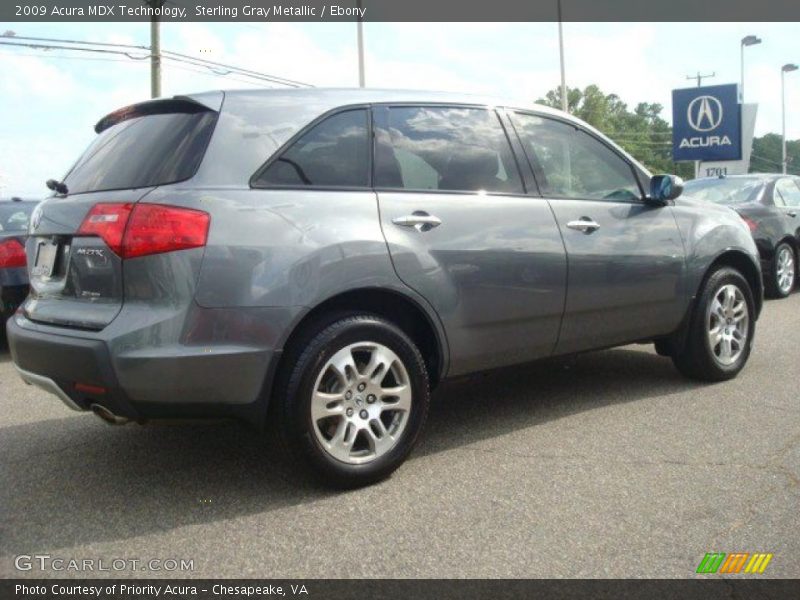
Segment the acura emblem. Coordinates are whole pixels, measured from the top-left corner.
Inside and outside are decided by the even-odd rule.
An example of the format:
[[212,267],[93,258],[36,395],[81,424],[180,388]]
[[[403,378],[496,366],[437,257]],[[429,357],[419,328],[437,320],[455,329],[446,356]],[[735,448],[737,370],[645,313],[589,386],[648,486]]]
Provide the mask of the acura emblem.
[[695,130],[699,132],[707,132],[716,129],[722,121],[723,115],[723,110],[722,105],[718,99],[712,96],[704,95],[696,98],[689,103],[687,110],[687,119],[690,126]]

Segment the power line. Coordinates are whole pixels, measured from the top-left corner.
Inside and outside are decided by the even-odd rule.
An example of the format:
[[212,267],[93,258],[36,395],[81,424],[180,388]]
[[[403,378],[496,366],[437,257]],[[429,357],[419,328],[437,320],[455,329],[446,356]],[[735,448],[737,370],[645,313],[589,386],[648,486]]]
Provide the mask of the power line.
[[[133,60],[142,60],[151,58],[150,47],[139,45],[66,39],[60,38],[48,38],[21,36],[8,36],[7,39],[20,40],[33,43],[22,43],[14,41],[0,41],[2,45],[25,47],[40,50],[47,50],[54,49],[123,55]],[[314,87],[307,83],[276,76],[215,61],[195,57],[177,52],[166,50],[161,51],[162,58],[205,68],[219,75],[238,74],[248,77],[290,87]],[[143,56],[137,56],[120,49],[134,50],[148,52]],[[67,47],[63,44],[72,44]]]
[[123,55],[133,60],[141,60],[149,58],[149,54],[145,56],[135,56],[127,52],[121,51],[93,48],[73,48],[68,46],[58,45],[29,44],[4,41],[0,41],[0,45],[32,48],[33,49],[43,49],[48,50],[52,49],[69,50],[77,50],[89,52],[106,54]]
[[[40,57],[49,60],[55,59],[66,60],[93,61],[112,62],[126,64],[133,66],[144,64],[140,62],[130,63],[128,59],[122,58],[89,57],[81,56],[50,55],[42,57],[42,54],[12,51],[8,52],[0,51],[0,55],[11,56]],[[222,74],[206,69],[195,69],[175,64],[168,64],[165,68],[195,73],[203,76],[214,77],[224,77],[229,81],[234,81],[249,84],[253,84],[253,80],[248,80],[235,77],[226,74]]]

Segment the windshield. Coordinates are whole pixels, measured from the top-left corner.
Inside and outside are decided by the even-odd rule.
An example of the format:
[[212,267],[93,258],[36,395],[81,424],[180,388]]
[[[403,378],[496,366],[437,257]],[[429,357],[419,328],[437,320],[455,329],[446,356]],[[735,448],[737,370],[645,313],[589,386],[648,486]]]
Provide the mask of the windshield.
[[175,112],[134,117],[118,123],[101,132],[71,169],[64,181],[70,193],[77,193],[145,187],[177,182],[192,177],[199,166],[214,127],[217,112],[204,110],[197,112]]
[[36,204],[34,203],[10,203],[0,205],[0,234],[7,233],[27,233],[29,218]]
[[737,204],[755,201],[766,182],[760,178],[736,178],[722,179],[704,179],[692,180],[685,183],[683,194],[699,200],[711,202],[718,204]]

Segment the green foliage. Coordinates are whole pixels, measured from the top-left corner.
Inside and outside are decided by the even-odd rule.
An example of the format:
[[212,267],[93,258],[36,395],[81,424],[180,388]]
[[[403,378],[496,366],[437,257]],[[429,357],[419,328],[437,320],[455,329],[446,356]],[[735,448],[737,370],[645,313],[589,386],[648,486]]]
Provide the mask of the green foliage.
[[[750,167],[750,172],[781,172],[782,142],[780,134],[770,133],[758,138],[754,138]],[[787,155],[788,161],[787,172],[800,175],[800,140],[788,140],[787,145]]]
[[[617,143],[654,173],[674,173],[688,179],[693,177],[694,169],[692,163],[672,161],[671,154],[672,128],[660,115],[664,107],[655,103],[640,103],[632,110],[614,94],[605,94],[594,84],[583,89],[567,88],[567,104],[570,113],[585,121],[605,134]],[[778,172],[781,168],[781,137],[773,133],[754,139],[750,170],[756,172]],[[800,174],[800,139],[787,142],[787,154],[789,158],[788,172]],[[560,87],[550,91],[536,102],[555,108],[561,108],[561,98]]]
[[[588,123],[608,136],[641,162],[653,173],[675,173],[687,178],[693,177],[693,165],[686,163],[673,163],[671,156],[671,127],[660,115],[663,107],[656,103],[639,103],[632,111],[616,94],[604,94],[597,85],[590,85],[583,90],[568,87],[567,96],[569,112]],[[561,108],[561,98],[560,87],[548,92],[538,103],[557,108]]]

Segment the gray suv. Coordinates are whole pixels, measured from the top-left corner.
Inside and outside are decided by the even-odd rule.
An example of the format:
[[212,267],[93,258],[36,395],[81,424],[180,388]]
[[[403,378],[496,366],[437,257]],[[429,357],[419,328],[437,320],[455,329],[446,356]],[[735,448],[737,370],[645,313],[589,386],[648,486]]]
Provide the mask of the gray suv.
[[747,362],[763,297],[759,258],[747,225],[730,208],[678,199],[682,182],[673,176],[654,176],[596,130],[569,116],[543,107],[474,96],[418,92],[316,89],[215,92],[145,102],[118,110],[96,123],[97,137],[62,180],[48,182],[56,192],[33,213],[27,245],[31,294],[6,327],[13,359],[23,379],[53,393],[75,410],[90,410],[111,423],[162,418],[228,416],[275,428],[289,450],[328,482],[340,486],[363,485],[387,476],[408,456],[425,423],[430,391],[444,378],[543,358],[636,342],[651,342],[687,376],[712,382],[734,377]]

